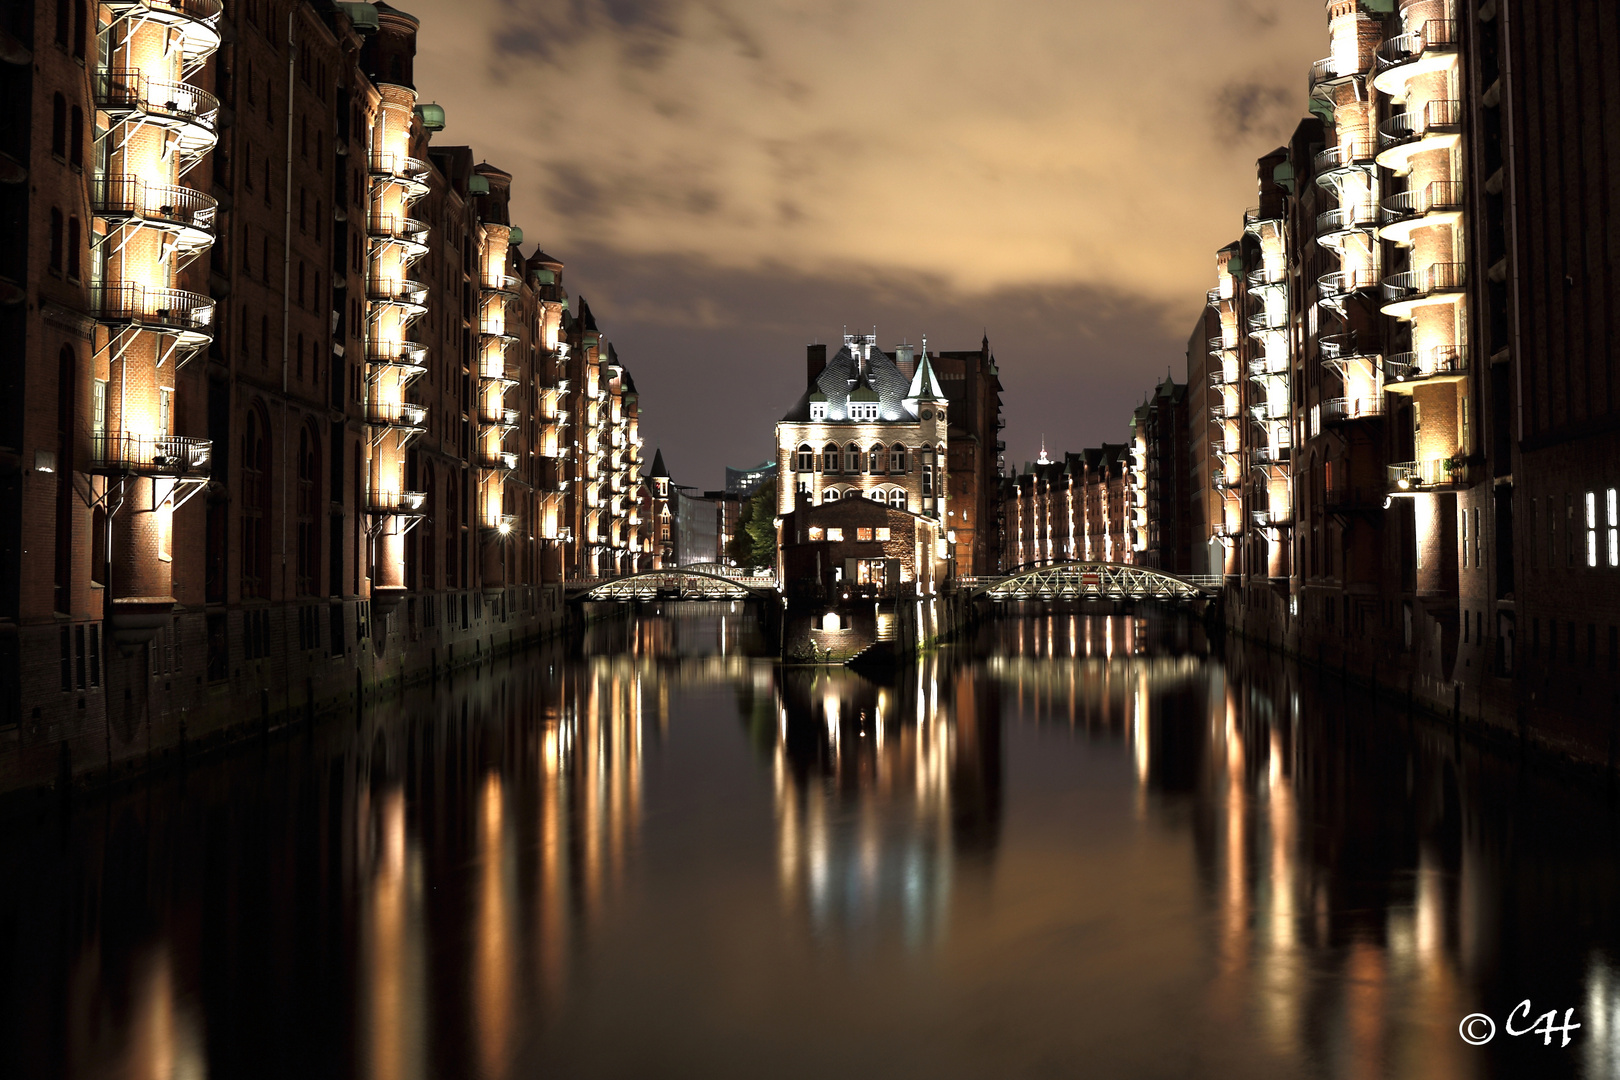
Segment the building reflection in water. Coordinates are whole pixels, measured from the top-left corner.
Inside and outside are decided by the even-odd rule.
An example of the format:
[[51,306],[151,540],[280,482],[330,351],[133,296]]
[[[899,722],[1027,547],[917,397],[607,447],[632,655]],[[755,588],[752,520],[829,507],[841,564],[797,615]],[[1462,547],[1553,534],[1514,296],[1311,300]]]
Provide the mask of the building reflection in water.
[[[1155,1030],[1221,1040],[1244,1075],[1317,1073],[1337,1077],[1615,1076],[1620,1070],[1620,829],[1602,799],[1340,685],[1252,655],[1208,656],[1195,628],[1172,621],[1047,613],[988,624],[976,640],[881,681],[841,669],[778,667],[762,659],[746,612],[712,612],[705,617],[624,619],[592,625],[574,653],[557,648],[275,738],[0,835],[0,926],[18,927],[2,952],[12,993],[0,1015],[0,1075],[169,1078],[353,1074],[377,1078],[512,1077],[584,1015],[601,1031],[644,1030],[665,1015],[702,1015],[620,996],[609,943],[635,942],[634,919],[656,913],[673,874],[717,881],[809,942],[772,955],[768,978],[820,987],[824,952],[926,974],[943,997],[984,1002],[986,1023],[1003,1024],[984,946],[1036,909],[1048,914],[1017,932],[1061,941],[1076,913],[1136,929],[1158,925],[1113,908],[1142,883],[1095,881],[1098,844],[1130,853],[1132,871],[1173,897],[1179,952],[1154,954],[1168,972],[1091,967],[1084,944],[1044,974],[1041,993],[1078,1001],[1108,978],[1122,1000],[1176,985],[1178,1014]],[[711,851],[706,818],[663,831],[683,811],[675,797],[648,830],[649,762],[658,762],[658,792],[689,793],[718,778],[758,798],[735,803],[740,847]],[[1568,1050],[1526,1036],[1471,1049],[1456,1034],[1468,1012],[1504,1018],[1525,997],[1540,1012],[1573,1008],[1581,1027]],[[701,776],[661,753],[673,705],[703,758]],[[1057,807],[1086,784],[1085,817],[1034,823],[1027,807]],[[640,844],[698,836],[696,848],[638,861]],[[1048,866],[1056,883],[1045,908],[1009,894],[1008,879],[1039,892]],[[806,1021],[792,1010],[761,1021],[783,1039]],[[736,753],[731,699],[754,759]],[[642,985],[703,976],[671,967]],[[1004,787],[1020,792],[1019,812],[1003,814]],[[1014,864],[1033,859],[1034,876],[1012,877]]]
[[935,655],[884,683],[841,668],[791,667],[780,670],[776,702],[778,724],[770,749],[775,802],[779,885],[785,909],[803,914],[817,936],[836,934],[865,949],[897,939],[912,951],[936,943],[947,933],[954,897],[965,888],[985,890],[1001,824],[1001,739],[997,695],[962,669],[950,672]]

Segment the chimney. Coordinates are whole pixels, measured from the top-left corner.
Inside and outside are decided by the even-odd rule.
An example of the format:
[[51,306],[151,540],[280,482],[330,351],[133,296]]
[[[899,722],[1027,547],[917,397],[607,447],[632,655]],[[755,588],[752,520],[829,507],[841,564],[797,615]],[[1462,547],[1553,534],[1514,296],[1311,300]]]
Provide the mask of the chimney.
[[807,382],[814,382],[821,372],[825,369],[827,361],[827,344],[812,344],[807,346]]
[[907,343],[902,343],[894,346],[894,356],[896,366],[908,382],[914,374],[916,366],[915,347]]

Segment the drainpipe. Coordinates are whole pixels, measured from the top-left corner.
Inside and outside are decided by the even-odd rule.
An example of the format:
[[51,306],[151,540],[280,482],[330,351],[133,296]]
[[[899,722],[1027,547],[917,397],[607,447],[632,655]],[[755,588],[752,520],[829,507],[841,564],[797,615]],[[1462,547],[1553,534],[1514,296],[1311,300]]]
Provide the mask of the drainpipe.
[[280,545],[280,556],[283,594],[286,595],[288,488],[287,472],[289,431],[290,287],[291,251],[290,247],[293,133],[294,94],[297,48],[294,33],[296,12],[296,7],[288,13],[287,39],[288,49],[287,102],[285,117],[287,130],[285,183],[283,302],[283,342],[281,368],[282,419]]

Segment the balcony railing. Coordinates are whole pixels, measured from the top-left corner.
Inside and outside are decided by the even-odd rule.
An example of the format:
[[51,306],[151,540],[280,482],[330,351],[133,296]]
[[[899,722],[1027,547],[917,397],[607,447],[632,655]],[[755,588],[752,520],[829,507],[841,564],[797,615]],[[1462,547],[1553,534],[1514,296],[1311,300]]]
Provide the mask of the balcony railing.
[[1288,322],[1287,310],[1273,309],[1268,308],[1247,317],[1246,322],[1250,336],[1255,335],[1286,330]]
[[1466,368],[1466,351],[1463,345],[1446,345],[1418,352],[1404,352],[1391,354],[1384,360],[1384,375],[1387,384],[1404,384],[1438,376],[1451,376],[1462,374]]
[[517,468],[518,456],[515,452],[500,450],[491,450],[480,448],[477,453],[477,464],[483,468],[511,471]]
[[1314,96],[1361,76],[1365,73],[1357,67],[1354,61],[1347,61],[1331,56],[1312,63],[1308,77],[1308,89],[1310,94]]
[[207,296],[183,290],[148,288],[137,284],[118,283],[90,286],[91,310],[96,319],[104,323],[129,325],[197,340],[206,340],[211,337],[215,303]]
[[407,279],[380,278],[368,280],[366,290],[368,300],[375,302],[396,304],[410,308],[426,308],[429,287],[419,282]]
[[427,162],[407,155],[388,153],[374,153],[370,158],[370,173],[375,177],[403,181],[416,186],[424,186],[430,167]]
[[1286,281],[1286,270],[1282,267],[1269,267],[1262,266],[1248,272],[1246,276],[1247,285],[1252,290],[1283,285]]
[[479,418],[481,423],[501,426],[509,428],[515,427],[519,424],[518,410],[513,408],[504,408],[491,411],[487,408],[481,408]]
[[210,440],[178,436],[154,436],[102,431],[91,433],[91,471],[102,474],[168,477],[179,479],[206,479],[210,473],[212,444]]
[[1386,466],[1390,487],[1398,491],[1407,491],[1460,483],[1467,466],[1454,460],[1436,459],[1395,463]]
[[1460,292],[1464,286],[1466,264],[1460,263],[1435,263],[1421,269],[1390,275],[1383,279],[1382,286],[1386,304],[1398,304],[1439,294]]
[[373,402],[366,405],[366,418],[368,423],[378,426],[414,429],[420,429],[425,422],[427,411],[424,406],[408,403],[392,404]]
[[1318,214],[1316,220],[1316,230],[1319,239],[1351,231],[1371,228],[1377,217],[1376,208],[1372,202],[1366,201],[1336,208]]
[[1458,25],[1455,19],[1428,19],[1419,30],[1398,35],[1385,40],[1378,48],[1375,58],[1376,67],[1380,72],[1418,60],[1427,52],[1454,51],[1458,48]]
[[1463,185],[1461,181],[1431,181],[1419,190],[1400,193],[1386,197],[1381,203],[1380,222],[1385,225],[1421,217],[1430,213],[1459,211],[1462,207]]
[[1337,360],[1357,356],[1369,356],[1377,354],[1378,348],[1377,344],[1360,341],[1355,331],[1350,333],[1322,335],[1318,337],[1318,346],[1322,360]]
[[1234,402],[1227,402],[1223,400],[1212,404],[1210,410],[1212,417],[1219,421],[1233,420],[1242,417],[1242,407]]
[[137,222],[194,234],[193,244],[205,244],[212,241],[219,202],[213,196],[182,186],[151,184],[140,178],[93,179],[91,186],[92,207],[97,216],[116,222]]
[[1212,486],[1217,490],[1227,491],[1237,489],[1242,481],[1231,476],[1223,470],[1217,470],[1212,475]]
[[1286,465],[1291,459],[1291,446],[1284,446],[1259,445],[1252,449],[1252,460],[1255,465],[1268,467]]
[[373,214],[368,217],[367,225],[368,233],[372,238],[395,241],[415,247],[426,247],[429,228],[426,223],[410,217],[387,214]]
[[1385,150],[1422,139],[1431,134],[1452,133],[1460,131],[1461,117],[1461,102],[1452,98],[1426,102],[1420,110],[1396,113],[1379,125],[1381,149]]
[[1351,168],[1368,169],[1373,168],[1376,149],[1372,139],[1352,139],[1340,145],[1328,147],[1316,154],[1314,161],[1315,171],[1320,176],[1337,173]]
[[369,365],[398,368],[403,378],[416,378],[426,373],[427,347],[413,342],[401,342],[390,346],[375,346],[368,348],[366,358]]
[[402,516],[416,516],[420,514],[426,503],[427,496],[425,492],[404,491],[368,491],[366,495],[366,505],[368,512],[381,515]]
[[150,79],[134,68],[118,68],[99,72],[94,75],[94,94],[97,107],[118,118],[140,116],[159,126],[176,129],[192,128],[192,132],[180,131],[182,141],[209,147],[214,143],[219,101],[213,95],[191,84]]
[[516,294],[522,285],[521,279],[513,275],[504,274],[486,275],[480,283],[480,288],[486,291],[510,294]]
[[1318,280],[1318,288],[1321,299],[1326,302],[1339,302],[1355,293],[1375,289],[1379,284],[1378,272],[1372,268],[1360,268],[1354,270],[1330,272],[1321,276]]
[[1236,381],[1235,377],[1229,377],[1223,367],[1218,367],[1210,372],[1210,382],[1212,388],[1219,389],[1226,386],[1231,385]]
[[1275,357],[1269,355],[1251,359],[1248,364],[1248,373],[1251,379],[1271,378],[1286,375],[1288,371],[1288,361],[1286,355]]
[[1342,397],[1323,400],[1319,406],[1321,423],[1339,423],[1379,417],[1383,415],[1383,395],[1359,397]]
[[1254,421],[1264,423],[1268,423],[1282,419],[1286,416],[1287,410],[1286,403],[1268,401],[1250,405],[1249,410]]

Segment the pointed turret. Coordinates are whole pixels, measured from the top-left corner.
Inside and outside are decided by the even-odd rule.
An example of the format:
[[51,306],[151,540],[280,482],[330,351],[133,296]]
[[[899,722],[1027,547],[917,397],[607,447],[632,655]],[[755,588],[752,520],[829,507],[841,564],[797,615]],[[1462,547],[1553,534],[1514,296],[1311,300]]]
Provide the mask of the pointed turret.
[[914,410],[918,402],[944,400],[945,396],[941,390],[933,370],[927,353],[923,352],[920,357],[905,400],[907,405]]
[[653,461],[649,475],[655,479],[661,478],[668,479],[669,475],[662,457],[661,448],[656,449]]

